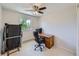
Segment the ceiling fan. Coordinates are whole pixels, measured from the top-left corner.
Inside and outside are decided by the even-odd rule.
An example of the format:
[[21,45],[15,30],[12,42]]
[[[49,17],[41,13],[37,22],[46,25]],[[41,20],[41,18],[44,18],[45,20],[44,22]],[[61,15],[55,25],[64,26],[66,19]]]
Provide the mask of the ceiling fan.
[[31,9],[25,11],[29,11],[36,12],[41,14],[45,13],[42,11],[46,9],[46,7],[44,6],[33,5]]

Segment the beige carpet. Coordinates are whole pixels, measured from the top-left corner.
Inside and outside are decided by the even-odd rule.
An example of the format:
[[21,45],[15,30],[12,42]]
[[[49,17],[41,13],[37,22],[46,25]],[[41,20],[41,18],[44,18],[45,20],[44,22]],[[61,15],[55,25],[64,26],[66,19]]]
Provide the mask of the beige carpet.
[[[34,41],[29,41],[31,42],[27,42],[23,44],[19,52],[16,52],[10,55],[11,56],[73,56],[74,54],[63,49],[53,47],[50,49],[49,49],[45,47],[41,53],[39,49],[39,47],[35,52],[34,49],[35,47],[33,46],[37,43]],[[6,56],[6,54],[5,54],[1,56]]]

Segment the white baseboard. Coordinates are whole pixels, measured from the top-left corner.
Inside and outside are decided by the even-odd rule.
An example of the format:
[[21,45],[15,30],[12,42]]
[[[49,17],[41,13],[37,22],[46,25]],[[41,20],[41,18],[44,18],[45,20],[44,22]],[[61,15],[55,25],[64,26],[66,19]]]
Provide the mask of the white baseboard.
[[27,40],[21,42],[24,43],[34,40],[33,38],[31,39],[29,39]]

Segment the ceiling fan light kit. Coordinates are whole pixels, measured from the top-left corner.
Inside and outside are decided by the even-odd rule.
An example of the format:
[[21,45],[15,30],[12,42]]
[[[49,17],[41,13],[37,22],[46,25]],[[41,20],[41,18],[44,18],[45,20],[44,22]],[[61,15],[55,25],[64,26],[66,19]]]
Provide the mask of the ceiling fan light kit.
[[40,14],[44,14],[43,10],[47,9],[46,8],[45,6],[41,6],[43,5],[41,4],[37,3],[39,4],[35,4],[32,6],[32,10],[27,10],[29,11],[33,11],[33,12],[35,15]]

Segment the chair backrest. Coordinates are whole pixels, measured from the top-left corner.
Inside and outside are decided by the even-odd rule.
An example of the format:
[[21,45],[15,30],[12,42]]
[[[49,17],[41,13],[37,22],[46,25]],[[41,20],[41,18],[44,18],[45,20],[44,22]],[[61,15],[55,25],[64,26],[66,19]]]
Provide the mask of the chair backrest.
[[40,37],[39,36],[37,31],[34,31],[33,34],[35,38],[35,41],[39,42]]

